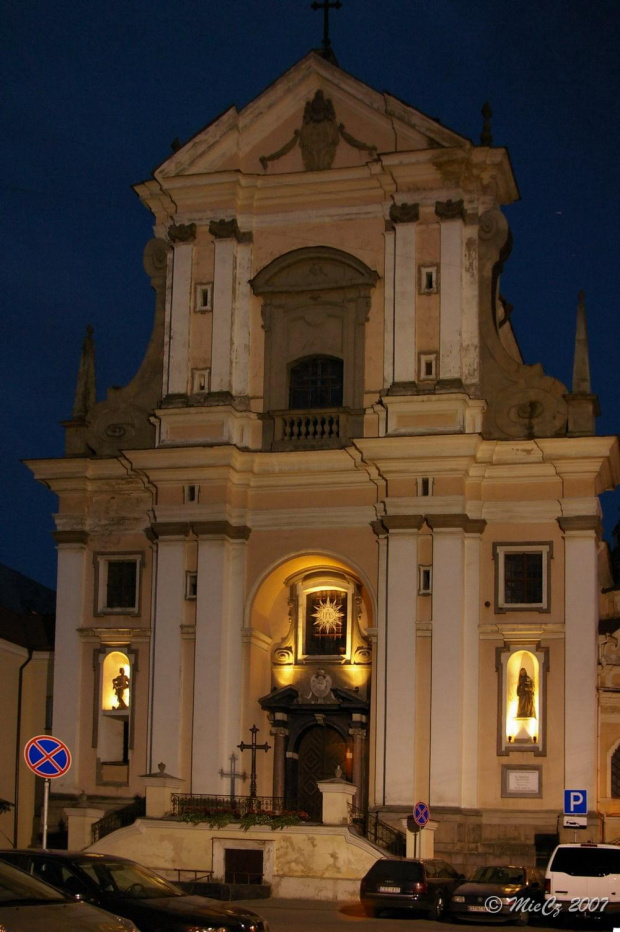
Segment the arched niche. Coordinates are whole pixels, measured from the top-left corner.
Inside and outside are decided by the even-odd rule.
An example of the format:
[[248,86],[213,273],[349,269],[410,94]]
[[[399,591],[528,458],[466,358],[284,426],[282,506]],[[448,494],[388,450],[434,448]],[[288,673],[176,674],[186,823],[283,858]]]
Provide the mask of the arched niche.
[[[314,446],[341,446],[349,437],[361,434],[363,418],[365,327],[371,305],[371,292],[379,276],[359,259],[343,251],[325,245],[295,250],[277,258],[257,274],[251,283],[254,293],[262,298],[262,318],[265,335],[264,382],[264,448],[284,449]],[[330,357],[342,360],[342,403],[327,421],[323,412],[317,421],[312,410],[305,411],[306,419],[297,411],[296,420],[285,417],[289,411],[290,374],[299,360]]]
[[548,650],[528,645],[513,645],[498,651],[497,665],[499,677],[498,738],[498,754],[504,755],[514,751],[531,751],[539,755],[545,753],[546,741],[546,675],[548,667]]

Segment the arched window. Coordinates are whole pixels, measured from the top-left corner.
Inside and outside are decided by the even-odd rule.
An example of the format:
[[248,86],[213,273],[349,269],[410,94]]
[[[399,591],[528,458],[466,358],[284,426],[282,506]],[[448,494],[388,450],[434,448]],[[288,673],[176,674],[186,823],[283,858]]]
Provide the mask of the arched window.
[[620,798],[620,744],[613,753],[611,761],[611,794],[612,798]]
[[333,357],[317,355],[299,361],[291,366],[289,380],[289,409],[297,410],[323,408],[334,408],[341,407],[343,403],[343,360]]

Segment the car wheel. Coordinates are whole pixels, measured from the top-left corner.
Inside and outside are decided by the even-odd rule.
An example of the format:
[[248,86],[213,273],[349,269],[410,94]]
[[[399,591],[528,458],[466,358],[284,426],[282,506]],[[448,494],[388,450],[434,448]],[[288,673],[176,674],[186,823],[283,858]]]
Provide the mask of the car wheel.
[[443,919],[445,911],[445,902],[443,893],[439,892],[437,895],[433,905],[428,913],[428,918],[435,921],[440,921]]
[[517,916],[515,923],[517,926],[521,927],[528,926],[530,918],[529,912],[525,911],[521,911]]

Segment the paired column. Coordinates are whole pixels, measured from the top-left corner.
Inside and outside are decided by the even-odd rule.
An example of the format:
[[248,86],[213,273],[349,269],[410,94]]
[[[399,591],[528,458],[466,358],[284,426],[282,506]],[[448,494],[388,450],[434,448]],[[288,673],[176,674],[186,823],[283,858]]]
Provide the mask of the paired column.
[[217,793],[221,783],[219,772],[241,739],[242,667],[242,642],[243,614],[246,583],[246,543],[251,530],[224,522],[194,522],[193,528],[199,539],[198,556],[198,581],[196,621],[193,748],[192,761],[192,793]]
[[463,224],[462,220],[463,202],[437,202],[435,211],[440,220],[440,349],[439,372],[441,380],[460,380],[462,376],[461,351],[462,343],[462,276],[463,254]]
[[358,789],[353,801],[357,808],[365,811],[366,807],[364,771],[366,740],[367,733],[366,726],[367,719],[365,715],[353,713],[353,723],[349,731],[349,735],[353,738],[352,779],[352,784]]
[[179,776],[182,770],[182,659],[181,625],[184,617],[185,574],[186,566],[186,542],[191,525],[182,523],[155,523],[150,531],[156,543],[156,579],[152,639],[153,662],[151,692],[152,697],[151,714],[151,734],[149,760],[149,772],[153,771],[159,762],[165,762],[168,773]]
[[288,734],[288,717],[286,713],[276,712],[274,714],[270,734],[274,739],[273,764],[273,797],[285,798],[285,777],[286,749]]
[[[590,800],[595,800],[597,763],[597,643],[598,621],[597,561],[599,517],[587,515],[557,519],[565,535],[565,721],[564,749],[565,759],[564,787],[568,788],[587,789]],[[578,682],[580,689],[573,688]]]
[[83,614],[85,594],[86,560],[88,535],[84,532],[61,531],[54,533],[58,549],[55,656],[55,670],[53,700],[53,734],[66,743],[72,753],[73,765],[66,774],[54,781],[54,792],[75,794],[80,792],[80,764],[79,717],[76,713],[76,696],[81,690],[82,658],[79,630],[83,625]]
[[[419,212],[419,204],[391,205],[390,218],[395,227],[392,241],[386,233],[386,277],[391,274],[392,280],[387,286],[386,297],[386,349],[385,372],[392,372],[392,383],[415,382],[416,374],[416,228]],[[392,297],[393,307],[391,311],[387,306],[388,294]],[[387,321],[389,315],[392,321]]]

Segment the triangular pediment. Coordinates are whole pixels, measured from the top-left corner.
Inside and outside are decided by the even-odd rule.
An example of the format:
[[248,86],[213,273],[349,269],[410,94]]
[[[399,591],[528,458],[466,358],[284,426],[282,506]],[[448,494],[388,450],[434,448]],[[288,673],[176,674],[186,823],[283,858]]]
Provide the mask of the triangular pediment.
[[471,142],[387,93],[379,93],[312,51],[240,111],[232,107],[197,134],[161,165],[155,173],[160,180],[177,176],[233,171],[264,175],[362,166],[384,153],[417,151],[441,148],[470,148]]

